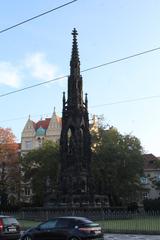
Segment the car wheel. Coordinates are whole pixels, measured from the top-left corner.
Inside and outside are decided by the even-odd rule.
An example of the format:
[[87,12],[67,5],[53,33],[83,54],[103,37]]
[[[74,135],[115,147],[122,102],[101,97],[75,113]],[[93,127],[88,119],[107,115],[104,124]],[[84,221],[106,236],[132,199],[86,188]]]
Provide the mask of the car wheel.
[[32,237],[31,236],[27,236],[27,235],[22,239],[25,240],[32,240]]

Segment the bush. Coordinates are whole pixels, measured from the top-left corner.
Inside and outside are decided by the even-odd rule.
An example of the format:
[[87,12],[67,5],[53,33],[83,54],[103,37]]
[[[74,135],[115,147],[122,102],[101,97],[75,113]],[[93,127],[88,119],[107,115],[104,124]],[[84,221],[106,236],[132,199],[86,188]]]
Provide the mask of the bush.
[[147,199],[143,201],[144,209],[146,212],[151,211],[160,211],[160,199],[159,198],[157,199]]
[[133,202],[129,203],[127,207],[127,211],[132,212],[139,212],[138,206],[137,202]]

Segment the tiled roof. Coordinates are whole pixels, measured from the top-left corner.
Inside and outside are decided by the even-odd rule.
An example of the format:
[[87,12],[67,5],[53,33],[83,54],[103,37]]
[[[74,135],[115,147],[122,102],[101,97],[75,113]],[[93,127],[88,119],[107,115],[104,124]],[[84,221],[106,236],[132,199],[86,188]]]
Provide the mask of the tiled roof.
[[[51,118],[45,118],[45,120],[41,120],[34,124],[34,127],[36,130],[40,128],[40,127],[46,130],[48,128]],[[56,118],[59,125],[60,123],[61,125],[62,121],[61,117],[60,117],[56,115]]]
[[[144,168],[145,170],[150,169],[151,169],[155,170],[160,168],[160,161],[157,157],[152,154],[145,154],[143,155],[144,161]],[[157,164],[157,161],[159,161],[159,164]]]
[[52,119],[50,118],[46,118],[45,120],[41,120],[36,123],[35,128],[36,130],[41,127],[45,129],[47,129],[50,121]]

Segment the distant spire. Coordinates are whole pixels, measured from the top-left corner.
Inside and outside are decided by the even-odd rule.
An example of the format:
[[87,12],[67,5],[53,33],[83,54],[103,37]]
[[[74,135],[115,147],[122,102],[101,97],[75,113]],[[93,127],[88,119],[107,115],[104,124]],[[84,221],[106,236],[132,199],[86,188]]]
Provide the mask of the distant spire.
[[57,117],[56,116],[56,110],[54,109],[56,109],[54,105],[54,107],[52,117],[53,118]]
[[72,51],[70,65],[71,69],[71,73],[73,73],[76,68],[76,72],[79,73],[80,73],[79,65],[80,67],[79,55],[78,51],[77,36],[78,34],[76,29],[74,28],[72,32],[73,38]]
[[28,119],[30,120],[30,113]]

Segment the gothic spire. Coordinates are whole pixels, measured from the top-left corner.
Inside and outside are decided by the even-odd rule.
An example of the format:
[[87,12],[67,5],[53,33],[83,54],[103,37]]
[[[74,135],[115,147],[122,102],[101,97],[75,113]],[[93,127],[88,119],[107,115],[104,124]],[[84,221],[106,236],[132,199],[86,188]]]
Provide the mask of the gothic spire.
[[72,50],[70,65],[70,75],[68,78],[68,104],[69,108],[71,106],[77,109],[83,106],[83,101],[82,82],[82,78],[80,74],[80,63],[78,50],[77,37],[78,34],[76,29],[74,28],[72,32],[73,37]]
[[73,38],[72,51],[70,64],[71,70],[71,74],[75,73],[75,70],[77,74],[80,74],[80,63],[78,49],[77,36],[78,34],[76,29],[74,28],[72,32]]
[[62,127],[60,141],[60,152],[61,156],[60,161],[59,184],[58,188],[59,192],[59,202],[63,202],[68,204],[69,207],[71,203],[79,201],[80,204],[84,199],[89,202],[90,196],[90,171],[91,151],[91,147],[89,127],[89,123],[87,105],[88,105],[87,94],[84,103],[83,100],[83,80],[80,74],[80,65],[78,49],[77,38],[78,33],[74,27],[72,33],[73,37],[72,50],[70,64],[70,74],[68,77],[68,96],[65,100],[65,93],[63,93],[63,102],[62,123]]

